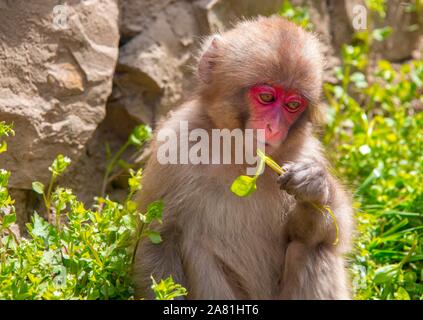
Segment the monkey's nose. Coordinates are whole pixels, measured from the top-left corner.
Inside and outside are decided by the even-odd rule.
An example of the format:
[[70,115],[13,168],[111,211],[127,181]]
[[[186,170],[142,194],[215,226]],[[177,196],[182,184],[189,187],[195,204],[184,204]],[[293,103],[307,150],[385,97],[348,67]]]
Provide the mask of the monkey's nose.
[[270,124],[267,124],[267,130],[270,132],[268,133],[272,133],[272,129]]

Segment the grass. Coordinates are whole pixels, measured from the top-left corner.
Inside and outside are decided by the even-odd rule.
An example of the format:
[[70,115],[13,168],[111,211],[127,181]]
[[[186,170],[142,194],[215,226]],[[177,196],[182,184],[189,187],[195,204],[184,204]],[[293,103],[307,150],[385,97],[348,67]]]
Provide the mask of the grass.
[[388,61],[380,61],[372,74],[373,82],[368,81],[366,77],[359,76],[360,83],[353,83],[354,72],[346,82],[348,91],[337,85],[325,85],[325,93],[330,104],[331,117],[324,139],[327,145],[329,157],[336,166],[337,172],[346,180],[355,192],[357,231],[351,269],[354,282],[355,298],[360,299],[423,299],[422,273],[423,253],[422,249],[423,195],[422,175],[423,165],[423,114],[413,109],[414,102],[422,101],[421,94],[423,78],[423,61],[412,61],[401,66],[397,72]]

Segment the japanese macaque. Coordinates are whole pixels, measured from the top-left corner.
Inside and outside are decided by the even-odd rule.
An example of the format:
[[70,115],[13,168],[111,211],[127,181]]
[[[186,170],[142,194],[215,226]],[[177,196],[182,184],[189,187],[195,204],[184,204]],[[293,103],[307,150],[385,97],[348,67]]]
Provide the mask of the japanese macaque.
[[[180,121],[187,121],[190,129],[201,128],[209,132],[213,129],[265,129],[266,153],[287,170],[280,177],[267,168],[257,181],[257,191],[248,197],[240,198],[231,193],[230,186],[236,177],[245,173],[247,164],[160,164],[155,155],[161,143],[157,140],[152,143],[153,152],[144,172],[142,190],[139,195],[139,207],[142,212],[150,202],[161,199],[164,203],[163,223],[152,226],[162,234],[163,243],[153,244],[147,239],[140,240],[134,265],[135,297],[152,298],[151,275],[157,280],[170,276],[188,290],[187,299],[349,299],[350,293],[343,254],[348,250],[352,226],[352,212],[350,198],[342,186],[330,172],[319,141],[313,135],[313,131],[323,119],[325,110],[319,103],[324,63],[316,37],[292,23],[278,17],[259,18],[241,22],[227,32],[209,37],[205,42],[198,60],[198,85],[191,98],[159,125],[157,130],[168,129],[178,132]],[[316,209],[313,203],[331,206],[339,227],[339,241],[335,246],[336,230],[332,217]]]

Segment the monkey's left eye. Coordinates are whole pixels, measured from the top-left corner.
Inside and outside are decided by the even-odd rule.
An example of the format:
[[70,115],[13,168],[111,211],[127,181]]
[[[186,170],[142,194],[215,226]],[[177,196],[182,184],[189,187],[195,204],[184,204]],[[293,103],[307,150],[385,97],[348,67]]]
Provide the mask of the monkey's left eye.
[[302,104],[298,101],[290,101],[285,104],[288,109],[292,111],[294,111],[300,107],[301,105]]
[[263,104],[268,104],[275,101],[275,98],[273,94],[269,93],[262,93],[258,95],[259,97],[260,102],[265,103]]

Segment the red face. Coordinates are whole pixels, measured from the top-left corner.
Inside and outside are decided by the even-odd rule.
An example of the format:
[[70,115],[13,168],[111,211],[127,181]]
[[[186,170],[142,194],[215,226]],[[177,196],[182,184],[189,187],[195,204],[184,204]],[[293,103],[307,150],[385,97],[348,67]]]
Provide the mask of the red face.
[[257,129],[265,129],[265,134],[266,144],[275,147],[279,146],[282,141],[284,141],[291,126],[305,110],[307,106],[307,100],[294,90],[286,90],[282,87],[277,85],[268,85],[260,84],[252,87],[248,92],[248,99],[250,102],[251,115],[246,128]]

